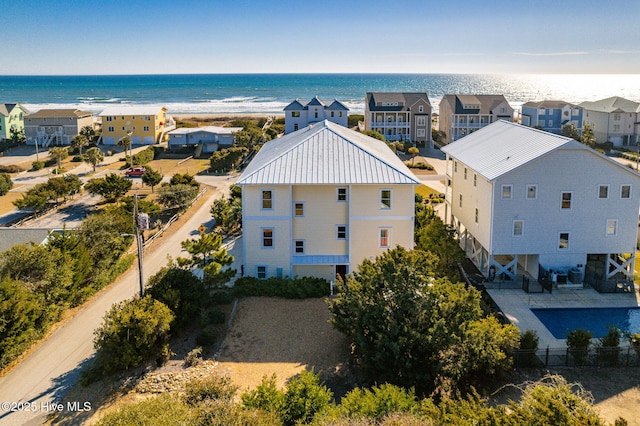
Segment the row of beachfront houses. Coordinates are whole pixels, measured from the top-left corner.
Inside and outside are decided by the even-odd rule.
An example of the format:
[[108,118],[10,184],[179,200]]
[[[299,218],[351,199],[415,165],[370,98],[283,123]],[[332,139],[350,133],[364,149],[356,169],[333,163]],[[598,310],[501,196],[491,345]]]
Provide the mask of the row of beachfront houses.
[[[437,121],[439,130],[443,133],[445,145],[499,120],[514,121],[514,109],[503,95],[491,95],[449,94],[444,96],[439,104],[439,113],[435,121],[428,95],[423,93],[369,92],[365,98],[364,129],[377,131],[390,141],[407,141],[423,146],[431,143],[432,122]],[[519,121],[526,126],[538,128],[554,134],[561,134],[564,126],[572,124],[581,136],[584,125],[590,125],[597,143],[611,142],[617,147],[634,146],[640,141],[640,103],[617,97],[611,97],[597,101],[574,104],[563,101],[549,100],[525,103],[521,107]],[[337,124],[346,125],[347,108],[337,100],[327,102],[316,97],[309,101],[296,100],[285,108],[286,134],[310,124],[326,119]]]
[[[582,286],[585,282],[602,291],[614,291],[619,280],[632,280],[637,235],[640,200],[640,174],[572,139],[500,119],[444,147],[447,160],[446,221],[456,229],[462,247],[484,276],[490,279],[515,279],[524,275],[533,280],[550,280],[552,270],[558,286]],[[260,278],[313,275],[332,280],[353,270],[365,259],[371,259],[398,245],[411,249],[413,245],[415,186],[421,183],[398,157],[382,142],[325,119],[265,144],[237,181],[243,189],[243,262],[245,274]]]
[[[128,135],[135,145],[153,144],[168,139],[170,148],[197,145],[202,152],[213,152],[220,146],[232,143],[234,130],[211,126],[194,130],[183,129],[175,132],[176,123],[164,107],[142,106],[117,106],[105,109],[98,115],[77,109],[43,109],[31,114],[21,104],[0,104],[0,138],[10,138],[12,130],[24,130],[28,144],[41,146],[66,145],[86,126],[101,127],[101,143],[112,146]],[[388,141],[406,141],[422,146],[432,143],[432,126],[435,121],[442,134],[444,144],[455,141],[498,120],[514,121],[514,109],[503,95],[444,95],[439,105],[439,114],[434,114],[427,93],[366,92],[363,129],[379,131]],[[519,117],[520,124],[560,135],[564,126],[572,124],[581,135],[584,124],[590,126],[598,143],[610,142],[619,147],[636,146],[640,140],[640,103],[617,97],[578,104],[549,100],[522,104]],[[349,108],[338,100],[328,101],[316,97],[307,101],[296,99],[284,108],[285,120],[285,135],[316,122],[326,120],[347,127]]]

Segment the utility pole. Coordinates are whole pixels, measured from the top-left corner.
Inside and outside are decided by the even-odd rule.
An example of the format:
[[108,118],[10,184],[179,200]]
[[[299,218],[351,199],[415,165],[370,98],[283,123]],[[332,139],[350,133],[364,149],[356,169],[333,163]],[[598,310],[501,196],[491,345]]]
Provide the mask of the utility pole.
[[144,297],[144,286],[143,263],[143,250],[140,232],[140,227],[138,211],[138,199],[137,194],[134,194],[134,211],[135,225],[136,237],[138,256],[139,278],[140,290],[140,294],[141,298]]

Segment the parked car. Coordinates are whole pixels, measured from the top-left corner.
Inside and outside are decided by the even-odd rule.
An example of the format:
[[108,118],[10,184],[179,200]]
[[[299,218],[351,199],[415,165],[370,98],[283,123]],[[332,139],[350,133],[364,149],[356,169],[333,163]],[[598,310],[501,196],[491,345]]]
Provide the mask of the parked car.
[[145,173],[146,169],[145,167],[132,167],[134,168],[130,168],[125,171],[125,176],[128,177],[139,177],[143,175]]

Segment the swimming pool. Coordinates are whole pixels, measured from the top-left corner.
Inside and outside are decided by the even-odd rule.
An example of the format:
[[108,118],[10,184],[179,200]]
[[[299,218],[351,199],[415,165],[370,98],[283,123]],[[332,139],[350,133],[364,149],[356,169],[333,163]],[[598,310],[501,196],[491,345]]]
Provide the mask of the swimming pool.
[[605,336],[608,331],[609,325],[613,324],[623,332],[627,332],[640,333],[640,308],[637,307],[633,308],[565,308],[543,309],[530,309],[552,334],[556,339],[565,339],[569,331],[579,328],[591,331],[594,338],[599,338]]

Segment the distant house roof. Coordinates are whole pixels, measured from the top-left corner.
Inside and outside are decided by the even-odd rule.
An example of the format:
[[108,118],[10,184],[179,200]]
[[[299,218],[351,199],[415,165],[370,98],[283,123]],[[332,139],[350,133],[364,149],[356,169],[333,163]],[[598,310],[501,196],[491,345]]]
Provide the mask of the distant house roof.
[[20,107],[18,108],[22,109],[25,114],[28,114],[29,112],[25,107],[19,104],[15,103],[7,103],[3,104],[0,104],[0,114],[4,115],[5,116],[9,116],[15,107]]
[[431,105],[427,93],[413,92],[366,92],[365,102],[369,111],[409,111],[414,104],[423,99],[427,104]]
[[77,109],[42,109],[34,113],[28,115],[29,118],[54,118],[67,117],[82,118],[86,117],[93,116],[93,112],[84,111]]
[[239,178],[238,184],[418,184],[420,183],[401,160],[389,149],[385,143],[326,120],[324,120],[269,142],[264,145]]
[[0,227],[0,252],[7,250],[16,245],[28,243],[41,244],[47,239],[51,231],[50,229],[40,228],[8,228]]
[[335,99],[329,104],[328,102],[324,101],[317,96],[316,95],[313,99],[309,100],[303,100],[297,99],[292,102],[283,109],[285,111],[294,110],[308,110],[308,106],[320,106],[329,110],[342,110],[347,111],[350,109],[339,101]]
[[560,100],[544,100],[542,101],[533,101],[527,102],[522,105],[524,107],[540,108],[555,109],[561,109],[568,105],[571,108],[582,108],[578,105],[574,104],[564,101]]
[[640,103],[619,97],[612,97],[596,101],[585,101],[579,105],[588,110],[607,113],[618,112],[640,112]]
[[500,120],[470,134],[441,148],[442,151],[460,161],[486,178],[491,181],[516,169],[561,147],[565,148],[589,150],[612,164],[635,174],[632,170],[592,150],[585,145],[572,139],[503,120]]
[[188,128],[184,127],[175,129],[167,133],[170,135],[183,134],[190,134],[202,132],[221,135],[229,135],[236,132],[243,130],[243,127],[230,127],[208,126],[201,126],[203,127],[192,128]]
[[494,110],[502,103],[509,103],[503,95],[462,95],[448,94],[443,96],[441,103],[444,102],[448,103],[455,114],[480,114],[484,115],[495,114],[499,116],[498,112]]
[[155,115],[161,111],[167,111],[167,108],[161,106],[160,108],[151,106],[142,105],[140,106],[116,106],[107,108],[100,113],[99,116],[127,116],[150,115]]

